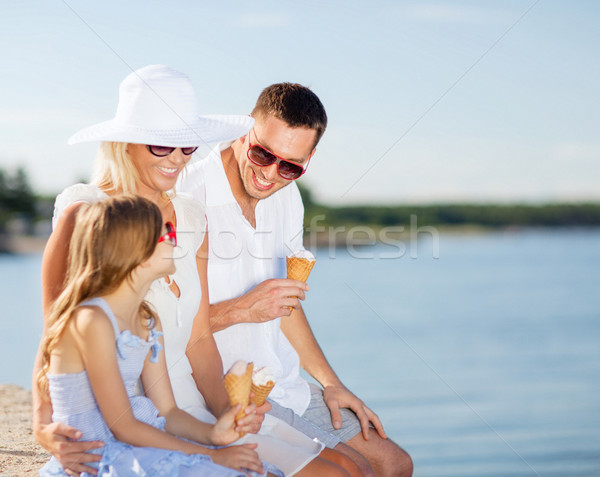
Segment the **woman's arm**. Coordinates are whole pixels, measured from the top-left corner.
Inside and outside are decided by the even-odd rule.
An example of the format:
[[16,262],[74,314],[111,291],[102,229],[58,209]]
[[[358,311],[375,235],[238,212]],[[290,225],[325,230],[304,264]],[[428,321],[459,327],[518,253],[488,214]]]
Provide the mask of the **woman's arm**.
[[[203,396],[209,408],[214,415],[223,417],[224,412],[229,408],[229,401],[223,383],[223,363],[214,339],[212,325],[209,319],[209,299],[207,270],[208,254],[208,233],[206,233],[205,238],[197,254],[196,260],[201,286],[201,302],[199,310],[194,320],[191,336],[187,347],[186,354],[193,371],[192,375],[198,389]],[[264,414],[271,409],[271,405],[266,402],[257,409],[253,403],[245,409],[246,417],[237,421],[236,431],[246,433],[258,433],[264,419]]]
[[62,292],[67,268],[69,247],[73,231],[76,221],[76,214],[84,202],[77,202],[67,207],[61,215],[56,226],[48,240],[43,254],[41,271],[42,279],[42,302],[45,321],[48,318],[50,307]]
[[[84,464],[97,461],[101,456],[85,452],[103,446],[101,441],[83,442],[75,442],[82,436],[80,431],[64,424],[52,422],[52,407],[48,396],[43,397],[38,390],[37,381],[37,376],[41,367],[41,354],[38,350],[33,372],[32,392],[33,402],[33,429],[36,440],[50,453],[54,456],[65,469],[74,472],[86,472],[96,475],[96,470]],[[66,272],[68,251],[70,240],[74,226],[76,214],[83,203],[79,202],[66,208],[55,229],[49,238],[45,249],[42,261],[42,298],[44,317],[46,321],[51,306],[62,291],[64,278]]]
[[215,416],[221,416],[229,407],[227,395],[223,383],[223,364],[213,336],[209,320],[209,301],[207,272],[208,242],[208,233],[196,255],[196,260],[201,286],[201,303],[194,320],[190,339],[186,350],[186,354],[193,370],[193,377],[200,392],[203,396],[208,407]]

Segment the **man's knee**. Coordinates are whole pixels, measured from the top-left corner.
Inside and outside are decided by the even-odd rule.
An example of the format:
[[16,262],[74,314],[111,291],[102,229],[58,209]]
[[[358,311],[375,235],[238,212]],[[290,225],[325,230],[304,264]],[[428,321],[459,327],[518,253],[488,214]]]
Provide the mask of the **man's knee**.
[[395,476],[408,477],[412,476],[413,470],[413,463],[410,455],[390,439],[383,439],[377,434],[375,430],[371,429],[369,435],[369,439],[365,441],[361,432],[346,443],[365,457],[368,461],[376,476]]
[[361,454],[357,451],[351,447],[343,443],[338,444],[333,449],[348,457],[358,468],[364,477],[375,477],[375,474],[372,469],[367,459]]
[[392,441],[388,441],[393,445],[394,450],[390,452],[390,461],[387,467],[390,472],[386,475],[394,475],[410,477],[413,473],[413,468],[414,468],[412,459],[408,453]]

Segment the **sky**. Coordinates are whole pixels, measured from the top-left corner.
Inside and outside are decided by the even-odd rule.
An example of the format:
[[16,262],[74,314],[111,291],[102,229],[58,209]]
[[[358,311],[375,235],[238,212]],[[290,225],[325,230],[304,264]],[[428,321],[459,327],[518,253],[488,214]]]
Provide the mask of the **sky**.
[[2,2],[0,38],[3,72],[0,76],[0,168],[9,169],[24,165],[36,193],[55,194],[72,183],[90,178],[98,144],[67,145],[67,138],[80,129],[115,116],[119,84],[131,71],[149,64],[166,64],[188,75],[196,88],[201,109],[206,114],[248,114],[262,88],[281,80],[309,85],[328,109],[329,125],[303,180],[317,200],[331,204],[382,204],[464,202],[541,203],[561,201],[600,201],[600,28],[600,3],[593,0],[565,2],[558,0],[401,1],[201,1],[25,0],[17,2]]

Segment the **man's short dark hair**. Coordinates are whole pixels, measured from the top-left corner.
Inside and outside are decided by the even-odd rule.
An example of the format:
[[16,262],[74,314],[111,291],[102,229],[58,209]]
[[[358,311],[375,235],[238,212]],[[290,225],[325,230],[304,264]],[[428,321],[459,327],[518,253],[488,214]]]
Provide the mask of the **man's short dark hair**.
[[325,131],[327,124],[327,116],[323,105],[315,93],[308,88],[299,84],[286,82],[270,85],[262,91],[252,112],[252,116],[256,119],[264,119],[267,115],[271,115],[285,122],[289,127],[305,127],[316,131],[315,147]]

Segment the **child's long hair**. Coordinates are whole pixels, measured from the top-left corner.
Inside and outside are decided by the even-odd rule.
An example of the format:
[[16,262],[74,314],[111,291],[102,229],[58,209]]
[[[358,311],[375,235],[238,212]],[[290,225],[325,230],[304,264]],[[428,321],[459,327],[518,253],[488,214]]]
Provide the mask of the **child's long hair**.
[[[130,278],[133,270],[153,254],[162,230],[162,214],[153,202],[138,196],[125,195],[118,197],[110,198],[94,204],[82,206],[77,215],[76,224],[70,241],[68,265],[63,291],[52,306],[42,346],[42,367],[38,376],[38,384],[43,396],[47,395],[48,385],[47,374],[49,367],[51,353],[58,343],[65,328],[77,307],[87,299],[108,294],[115,290],[126,280]],[[140,308],[143,317],[155,317],[155,314],[144,300]]]

